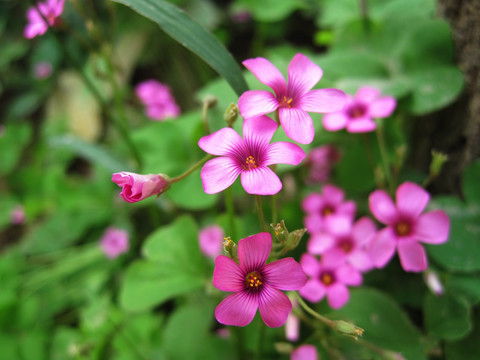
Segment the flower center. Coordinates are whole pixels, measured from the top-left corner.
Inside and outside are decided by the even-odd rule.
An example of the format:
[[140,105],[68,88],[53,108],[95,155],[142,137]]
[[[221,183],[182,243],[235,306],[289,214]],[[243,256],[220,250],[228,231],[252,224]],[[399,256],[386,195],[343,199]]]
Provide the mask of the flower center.
[[364,105],[360,104],[353,104],[348,110],[348,115],[352,118],[359,118],[365,115],[366,111],[366,107]]
[[293,98],[287,97],[288,96],[283,96],[283,100],[282,98],[280,105],[282,107],[286,107],[291,108],[292,106]]
[[330,215],[334,213],[334,209],[330,206],[327,206],[322,209],[321,214],[325,217]]
[[252,156],[248,156],[245,162],[244,170],[249,170],[257,168],[258,166],[254,157]]
[[397,235],[400,236],[405,236],[409,234],[411,230],[411,226],[406,222],[405,221],[401,221],[395,225],[394,229]]
[[330,272],[323,272],[320,277],[320,280],[324,285],[328,286],[334,283],[334,277],[332,273]]
[[248,274],[245,279],[245,284],[248,289],[259,289],[261,288],[263,284],[262,277],[258,272],[254,271]]
[[344,239],[339,242],[338,246],[343,252],[347,254],[351,252],[353,248],[353,242],[349,239]]

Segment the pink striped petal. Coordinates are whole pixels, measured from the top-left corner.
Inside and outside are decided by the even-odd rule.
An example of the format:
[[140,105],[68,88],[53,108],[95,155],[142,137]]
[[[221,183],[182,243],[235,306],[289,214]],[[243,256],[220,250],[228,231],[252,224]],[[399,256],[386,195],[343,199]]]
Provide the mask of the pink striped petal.
[[378,97],[380,96],[380,92],[378,89],[371,87],[366,86],[359,88],[357,92],[354,97],[355,101],[360,101],[360,102],[368,104],[372,102]]
[[377,190],[370,194],[369,199],[369,206],[370,210],[377,219],[381,222],[385,224],[391,224],[396,220],[397,216],[397,210],[394,203],[390,197],[385,191],[381,190]]
[[263,231],[262,233],[256,234],[240,240],[238,246],[238,251],[240,266],[246,274],[253,271],[257,271],[265,265],[271,250],[272,244],[272,238],[270,234]]
[[265,282],[277,289],[282,290],[298,290],[304,285],[307,280],[306,276],[300,265],[292,258],[284,258],[268,264],[264,267]]
[[312,279],[308,280],[304,287],[303,287],[299,290],[299,294],[304,298],[311,302],[315,302],[314,303],[318,302],[324,297],[326,293],[326,289],[324,285],[316,279]]
[[413,240],[403,240],[398,242],[398,252],[400,260],[402,266],[405,271],[414,272],[419,272],[424,271],[427,267],[427,260],[425,251],[422,245],[417,242]]
[[286,91],[286,83],[284,78],[280,71],[274,66],[271,62],[264,58],[259,57],[257,58],[249,59],[242,62],[243,65],[251,72],[252,72],[259,81],[273,89],[276,94],[284,94]]
[[428,203],[430,199],[429,193],[420,186],[414,183],[410,182],[405,182],[397,188],[396,193],[396,201],[398,210],[404,215],[406,215],[411,218],[415,218],[419,216],[425,208]]
[[450,220],[444,211],[440,210],[435,210],[430,212],[420,215],[416,223],[414,231],[414,236],[419,240],[425,243],[434,244],[440,244],[445,242],[448,238],[450,226]]
[[282,292],[264,283],[259,296],[259,310],[262,318],[266,325],[273,328],[284,325],[288,316],[292,309],[292,304],[286,295]]
[[243,291],[231,295],[224,299],[215,309],[215,316],[217,321],[225,325],[240,326],[246,326],[252,321],[258,308],[258,296],[247,291]]
[[316,277],[320,275],[319,274],[321,267],[316,257],[308,253],[304,253],[301,258],[300,263],[301,266],[304,272],[308,275],[312,277]]
[[374,131],[376,128],[376,124],[372,119],[368,118],[365,118],[361,119],[356,119],[352,120],[347,123],[346,130],[351,133],[364,133]]
[[209,135],[202,137],[198,142],[199,147],[206,152],[213,155],[228,155],[232,154],[233,150],[243,146],[244,141],[240,135],[236,131],[231,128],[226,127],[219,130]]
[[341,90],[330,88],[320,89],[313,90],[307,93],[300,98],[297,106],[308,112],[321,113],[331,113],[341,111],[344,107],[346,102],[346,98],[345,94]]
[[268,117],[264,115],[245,119],[243,126],[243,134],[245,141],[249,144],[250,148],[257,149],[263,149],[267,147],[275,132],[278,126],[276,122]]
[[369,109],[368,111],[370,115],[375,118],[384,118],[388,117],[392,114],[395,109],[396,105],[396,101],[394,97],[385,96],[387,97],[382,97],[374,101],[369,105]]
[[397,244],[397,242],[392,230],[389,228],[385,228],[378,232],[376,236],[372,240],[367,250],[371,258],[373,263],[377,268],[381,268],[385,266],[394,255]]
[[310,90],[321,79],[323,72],[321,68],[310,60],[304,55],[299,53],[294,56],[289,65],[288,70],[288,96],[295,98],[301,96]]
[[283,128],[286,135],[293,140],[299,143],[304,144],[308,144],[312,142],[315,134],[312,120],[310,116],[307,112],[301,109],[297,108],[287,108],[283,107],[279,109],[279,114],[280,122]]
[[330,306],[334,309],[338,309],[345,305],[348,301],[350,296],[348,288],[344,284],[336,283],[332,285],[327,289],[327,299]]
[[276,142],[269,145],[266,152],[266,158],[264,164],[266,166],[276,164],[286,164],[297,165],[301,163],[305,157],[305,153],[303,149],[297,145],[289,142]]
[[238,101],[238,106],[242,117],[247,118],[253,117],[270,113],[276,110],[279,106],[278,101],[272,93],[264,90],[251,90],[243,93],[240,97]]
[[245,287],[244,283],[245,281],[245,275],[239,265],[235,261],[228,257],[223,255],[218,255],[215,260],[215,266],[213,274],[213,285],[218,289],[222,291],[234,292],[238,292],[242,291]]
[[348,122],[349,118],[342,112],[337,112],[335,113],[329,113],[324,115],[322,121],[324,128],[328,131],[337,131],[345,128]]
[[242,185],[247,193],[251,194],[262,195],[273,195],[279,192],[282,188],[282,184],[279,178],[270,168],[266,167],[259,167],[254,169],[249,170],[241,172],[241,181]]
[[208,194],[214,194],[222,191],[229,187],[237,178],[241,171],[236,162],[232,158],[224,157],[219,157],[210,160],[204,165],[200,173],[204,190]]

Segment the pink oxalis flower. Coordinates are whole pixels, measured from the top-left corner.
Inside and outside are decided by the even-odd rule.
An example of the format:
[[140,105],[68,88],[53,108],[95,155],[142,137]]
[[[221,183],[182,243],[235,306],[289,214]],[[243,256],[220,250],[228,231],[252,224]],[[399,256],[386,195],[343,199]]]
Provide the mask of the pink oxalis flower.
[[306,253],[302,255],[300,263],[306,274],[310,277],[305,286],[301,288],[299,292],[302,297],[312,302],[318,302],[326,296],[329,304],[332,308],[337,309],[345,305],[349,301],[350,294],[347,286],[359,286],[362,282],[362,276],[360,272],[350,265],[344,262],[338,257],[323,256],[320,263],[315,256]]
[[180,114],[180,108],[176,103],[169,86],[165,85],[154,79],[149,79],[137,85],[135,90],[137,96],[146,107],[145,112],[148,117],[154,120],[164,120],[168,118],[177,118]]
[[305,159],[305,165],[308,170],[308,174],[305,180],[306,184],[321,184],[325,183],[329,180],[332,166],[337,163],[340,159],[340,154],[337,148],[333,145],[322,145],[311,150],[307,155]]
[[345,104],[345,94],[337,89],[321,89],[311,90],[317,82],[322,78],[323,72],[321,68],[315,64],[304,55],[299,53],[294,56],[288,67],[288,83],[280,72],[271,62],[264,58],[257,58],[245,60],[242,64],[255,75],[260,82],[272,88],[274,94],[264,90],[253,90],[245,92],[240,96],[238,104],[241,115],[245,118],[253,117],[270,113],[278,109],[279,120],[287,136],[298,143],[307,144],[311,143],[314,137],[314,129],[312,120],[308,112],[321,113],[341,111]]
[[240,174],[242,185],[247,193],[261,195],[272,195],[277,193],[283,188],[279,177],[267,166],[277,164],[286,164],[297,165],[305,158],[305,153],[298,145],[287,142],[278,142],[269,144],[278,126],[275,121],[263,115],[258,117],[245,119],[243,126],[244,139],[233,128],[224,128],[214,133],[201,138],[197,144],[206,152],[220,157],[209,160],[202,168],[201,175],[204,191],[209,194],[217,193],[229,187]]
[[117,257],[121,254],[127,252],[129,248],[129,244],[128,233],[126,230],[119,229],[111,227],[106,230],[101,239],[100,244],[101,248],[104,253],[108,258],[113,259]]
[[344,128],[351,133],[362,133],[374,131],[376,127],[375,121],[372,118],[385,118],[390,116],[393,112],[396,106],[396,102],[395,98],[388,96],[381,96],[379,90],[371,87],[361,87],[354,97],[347,95],[347,102],[342,111],[323,115],[323,124],[325,129],[331,131],[336,131]]
[[290,360],[317,360],[318,358],[317,350],[315,346],[307,344],[300,346],[291,353],[291,355]]
[[128,172],[121,172],[112,174],[112,181],[122,188],[120,195],[124,200],[131,203],[140,201],[153,195],[159,195],[169,189],[170,183],[168,179],[165,175],[157,174],[152,174],[144,175]]
[[58,17],[62,14],[64,7],[65,0],[47,0],[44,2],[40,2],[35,6],[29,8],[26,15],[28,20],[28,23],[25,28],[24,32],[24,36],[29,39],[45,34],[49,26],[55,26],[58,22]]
[[26,218],[25,212],[23,207],[22,205],[18,205],[16,206],[15,206],[11,213],[10,217],[11,219],[11,223],[15,225],[20,225],[24,223]]
[[216,225],[212,225],[204,228],[200,230],[199,235],[199,245],[202,253],[211,258],[215,258],[222,253],[223,242],[224,236],[224,231],[220,226]]
[[441,210],[435,210],[422,214],[430,199],[428,192],[418,185],[411,182],[405,182],[396,189],[396,205],[384,190],[376,190],[369,196],[369,207],[374,216],[387,227],[379,231],[370,244],[369,251],[375,266],[379,268],[385,266],[397,250],[400,258],[401,265],[405,271],[419,272],[427,269],[427,258],[424,248],[419,242],[431,244],[440,244],[445,242],[448,238],[450,222],[445,212]]
[[234,293],[226,298],[216,307],[215,314],[217,321],[226,325],[245,326],[251,322],[258,309],[265,324],[270,327],[278,327],[284,324],[292,308],[290,300],[281,290],[298,290],[306,283],[306,277],[299,264],[292,258],[285,258],[266,264],[272,247],[272,238],[270,234],[263,232],[240,240],[238,246],[239,264],[227,256],[221,255],[216,258],[213,276],[213,284],[217,289]]

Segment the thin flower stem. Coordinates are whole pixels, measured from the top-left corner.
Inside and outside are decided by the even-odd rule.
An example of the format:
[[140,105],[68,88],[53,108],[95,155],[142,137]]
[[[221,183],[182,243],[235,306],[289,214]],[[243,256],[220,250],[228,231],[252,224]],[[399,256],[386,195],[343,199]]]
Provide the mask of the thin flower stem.
[[264,359],[263,358],[262,356],[263,354],[263,346],[265,335],[266,326],[263,324],[261,324],[259,331],[259,335],[257,351],[255,358],[255,359],[260,360]]
[[332,328],[334,328],[334,322],[331,320],[319,314],[307,305],[305,302],[297,292],[294,292],[295,295],[299,303],[304,310],[309,314],[315,318],[321,321],[325,324]]
[[189,169],[182,174],[178,176],[171,179],[170,178],[170,183],[174,183],[184,179],[185,178],[200,167],[207,161],[214,157],[211,155],[206,155],[206,156],[196,163]]
[[372,152],[369,140],[366,134],[364,133],[362,133],[362,140],[363,140],[366,151],[367,156],[367,160],[374,176],[375,176],[375,163],[373,159]]
[[381,156],[385,173],[385,178],[391,195],[394,191],[393,187],[394,187],[391,174],[386,150],[385,141],[383,133],[382,126],[377,126],[376,133],[378,141]]
[[203,103],[202,112],[202,117],[204,125],[204,127],[206,135],[209,135],[210,133],[210,129],[208,119],[208,112],[209,106],[208,102],[204,101]]
[[258,214],[260,225],[260,226],[263,232],[267,232],[267,229],[264,217],[263,209],[260,195],[255,195],[258,210]]
[[360,15],[362,19],[364,31],[367,35],[370,31],[369,17],[368,10],[368,1],[366,0],[359,0],[359,3]]
[[230,238],[236,239],[235,215],[233,192],[231,187],[230,187],[225,190],[225,203],[227,210],[230,229]]

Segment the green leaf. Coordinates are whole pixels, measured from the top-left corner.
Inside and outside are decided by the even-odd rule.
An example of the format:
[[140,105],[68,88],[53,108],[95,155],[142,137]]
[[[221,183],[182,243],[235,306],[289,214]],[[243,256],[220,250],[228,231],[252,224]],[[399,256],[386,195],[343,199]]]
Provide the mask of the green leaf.
[[248,10],[257,21],[264,22],[274,22],[283,20],[296,10],[299,9],[305,8],[305,2],[302,0],[284,0],[280,1],[276,0],[239,0],[235,2],[235,7]]
[[31,133],[31,128],[26,124],[16,123],[12,123],[6,125],[0,141],[0,174],[6,174],[13,170],[19,159],[22,151],[30,139]]
[[458,294],[456,295],[464,296],[467,301],[472,305],[477,305],[480,301],[480,283],[479,279],[478,274],[473,274],[469,276],[455,275],[450,275],[446,281],[445,286],[448,292]]
[[463,178],[463,192],[467,202],[470,203],[474,203],[480,206],[480,193],[479,189],[480,179],[480,161],[478,160],[468,166],[464,173]]
[[451,342],[447,342],[445,346],[445,354],[447,360],[465,360],[480,359],[480,315],[477,311],[476,318],[473,322],[476,325],[474,331],[464,338],[459,341]]
[[198,229],[192,218],[187,216],[182,216],[170,225],[160,228],[148,237],[143,248],[143,252],[148,260],[141,260],[133,263],[127,270],[120,298],[122,306],[127,310],[136,311],[146,310],[159,304],[173,297],[178,296],[202,287],[206,281],[204,274],[205,266],[198,244]]
[[430,256],[436,261],[449,270],[468,272],[480,270],[480,242],[478,241],[480,233],[480,207],[476,204],[465,204],[456,198],[450,197],[437,198],[431,204],[430,208],[439,208],[445,211],[450,219],[450,232],[448,241],[440,245],[425,245]]
[[407,316],[395,302],[384,294],[374,289],[363,288],[351,290],[351,299],[342,309],[335,312],[335,319],[340,317],[353,321],[356,325],[366,329],[361,338],[381,348],[401,352],[406,359],[425,359],[422,349],[420,332],[413,325]]
[[423,305],[425,325],[428,333],[441,339],[454,340],[464,337],[472,328],[472,324],[470,318],[470,310],[465,300],[457,298],[447,293],[441,296],[436,296],[428,292]]
[[204,28],[190,18],[181,10],[166,1],[160,0],[114,0],[114,1],[128,6],[140,14],[150,19],[159,25],[164,31],[181,44],[196,54],[227,80],[230,85],[239,96],[248,89],[239,66],[228,51],[225,48],[215,37]]

